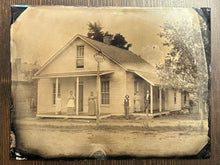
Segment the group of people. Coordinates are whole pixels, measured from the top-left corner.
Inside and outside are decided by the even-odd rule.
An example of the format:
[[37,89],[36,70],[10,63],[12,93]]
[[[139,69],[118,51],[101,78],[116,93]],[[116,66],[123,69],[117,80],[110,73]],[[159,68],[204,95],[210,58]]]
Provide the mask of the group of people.
[[[71,90],[67,99],[66,108],[67,106],[67,113],[68,115],[72,115],[76,114],[75,101],[75,96],[74,96],[72,91]],[[88,114],[91,115],[96,115],[96,104],[95,100],[96,98],[93,93],[94,92],[91,92],[89,97],[88,100]],[[61,99],[59,96],[56,100],[56,114],[62,113],[61,112],[62,107],[61,104]]]
[[[123,105],[124,103],[124,108],[125,118],[128,119],[129,119],[129,110],[131,106],[130,99],[129,100],[129,95],[126,95],[124,99]],[[141,110],[141,103],[140,96],[138,92],[136,92],[134,96],[134,111],[136,112],[140,112]],[[144,111],[145,113],[149,111],[150,107],[150,93],[148,89],[144,98],[144,102],[145,106]]]
[[[67,113],[68,115],[72,115],[76,114],[75,103],[75,96],[74,96],[72,91],[70,91],[67,101],[66,105],[67,109]],[[91,92],[89,97],[88,100],[88,115],[96,115],[96,97],[95,97],[93,92]],[[129,95],[126,95],[124,99],[123,106],[124,104],[124,108],[125,118],[128,119],[129,119],[129,110],[131,106]],[[140,110],[140,97],[138,92],[137,91],[134,97],[134,111],[139,112]],[[145,106],[144,112],[149,111],[150,107],[150,97],[149,90],[147,90],[144,100]],[[56,101],[56,105],[57,113],[58,115],[60,111],[61,113],[61,99],[59,96]]]

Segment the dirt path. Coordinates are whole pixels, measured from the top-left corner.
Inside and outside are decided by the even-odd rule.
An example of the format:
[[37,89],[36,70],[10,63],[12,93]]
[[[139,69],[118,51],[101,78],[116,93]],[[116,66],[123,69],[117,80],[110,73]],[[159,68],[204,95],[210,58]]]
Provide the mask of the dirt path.
[[68,129],[66,130],[54,128],[48,128],[36,127],[32,129],[28,128],[21,130],[21,129],[17,132],[18,138],[18,146],[20,149],[27,150],[31,153],[39,155],[50,158],[53,157],[66,157],[70,156],[75,157],[89,157],[95,152],[100,150],[104,152],[109,156],[125,155],[146,157],[147,156],[172,156],[191,155],[199,152],[206,143],[208,139],[205,132],[184,130],[180,131],[176,130],[172,131],[164,131],[160,129],[156,130],[128,129],[127,130],[122,127],[117,127],[117,129],[109,129],[108,127],[100,128],[96,128],[90,127]]

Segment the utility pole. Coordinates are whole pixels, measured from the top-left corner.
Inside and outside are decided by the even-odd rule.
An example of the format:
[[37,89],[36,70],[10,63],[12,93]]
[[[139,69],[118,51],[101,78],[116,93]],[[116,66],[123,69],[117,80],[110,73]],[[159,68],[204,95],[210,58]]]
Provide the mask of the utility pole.
[[100,110],[100,63],[104,61],[104,58],[101,51],[98,51],[94,56],[95,59],[97,63],[97,90],[96,88],[97,95],[97,99],[96,114],[96,126],[99,126]]

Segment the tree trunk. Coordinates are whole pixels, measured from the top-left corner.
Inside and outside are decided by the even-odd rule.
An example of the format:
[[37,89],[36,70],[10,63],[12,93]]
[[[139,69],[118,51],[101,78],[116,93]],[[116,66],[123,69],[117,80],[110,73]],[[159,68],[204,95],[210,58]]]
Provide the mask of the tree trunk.
[[200,118],[200,122],[201,120],[200,125],[201,129],[205,128],[204,127],[204,121],[203,123],[204,117],[204,113],[203,108],[204,110],[203,100],[201,99],[199,99],[199,108]]

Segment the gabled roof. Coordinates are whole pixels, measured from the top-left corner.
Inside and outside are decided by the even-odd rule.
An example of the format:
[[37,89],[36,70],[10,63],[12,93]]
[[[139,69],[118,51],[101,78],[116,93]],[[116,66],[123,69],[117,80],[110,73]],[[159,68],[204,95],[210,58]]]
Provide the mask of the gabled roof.
[[130,51],[129,51],[125,49],[119,48],[115,46],[106,44],[102,42],[97,41],[84,36],[80,35],[81,38],[86,41],[93,45],[100,50],[105,55],[113,59],[119,64],[128,70],[138,70],[142,71],[150,69],[154,69],[152,65],[147,62],[139,56]]
[[[159,84],[158,83],[159,79],[156,73],[156,71],[154,67],[139,56],[130,51],[110,45],[94,40],[82,35],[77,34],[77,35],[72,38],[68,43],[53,56],[49,59],[35,75],[36,76],[50,63],[75,40],[78,38],[82,39],[85,42],[94,48],[98,51],[101,51],[104,56],[108,58],[112,61],[120,66],[127,71],[129,71],[133,72],[137,74],[137,72],[144,72],[140,75],[142,75],[146,81],[148,78],[148,82],[153,85]],[[147,73],[143,74],[145,71]],[[149,78],[146,77],[145,76],[149,76]],[[153,79],[150,77],[154,77]]]

